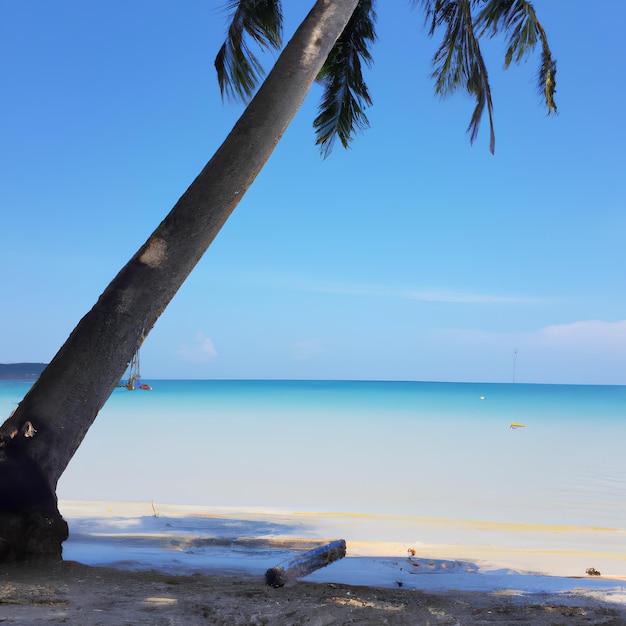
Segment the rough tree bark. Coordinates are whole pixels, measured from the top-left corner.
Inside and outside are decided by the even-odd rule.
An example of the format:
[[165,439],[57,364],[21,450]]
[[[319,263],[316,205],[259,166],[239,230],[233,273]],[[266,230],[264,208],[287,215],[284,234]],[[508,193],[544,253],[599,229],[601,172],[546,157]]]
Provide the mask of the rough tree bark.
[[[67,528],[58,511],[55,492],[58,481],[98,413],[120,380],[132,356],[160,315],[204,253],[261,169],[299,108],[336,40],[340,36],[359,0],[318,0],[282,53],[258,92],[220,148],[148,240],[113,280],[90,311],[80,322],[11,417],[0,428],[0,559],[24,559],[41,555],[61,557],[61,544],[67,535]],[[32,487],[36,497],[20,498],[15,493]]]

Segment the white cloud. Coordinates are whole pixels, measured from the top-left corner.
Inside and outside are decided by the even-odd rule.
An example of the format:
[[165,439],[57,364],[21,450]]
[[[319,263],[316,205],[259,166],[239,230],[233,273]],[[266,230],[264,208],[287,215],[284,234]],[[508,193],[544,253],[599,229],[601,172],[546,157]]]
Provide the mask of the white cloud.
[[566,383],[575,384],[623,384],[626,359],[626,320],[614,321],[584,320],[566,324],[551,325],[525,332],[501,332],[465,329],[439,329],[431,332],[425,341],[429,350],[433,350],[438,360],[444,363],[440,367],[442,379],[512,381],[515,362],[516,368],[516,381],[521,382]]
[[[391,286],[383,284],[339,283],[320,281],[302,276],[292,276],[284,273],[272,275],[266,273],[261,276],[255,276],[251,279],[258,284],[263,284],[275,289],[288,289],[313,293],[320,293],[359,297],[391,298],[427,302],[466,304],[538,304],[556,301],[552,298],[519,295],[507,295],[479,292],[434,288],[418,289],[400,286]],[[251,280],[250,274],[246,276],[247,280]]]
[[615,322],[610,322],[599,320],[588,320],[560,325],[551,325],[540,329],[537,333],[537,340],[550,345],[557,346],[583,348],[588,351],[609,352],[626,352],[626,319]]
[[514,296],[468,292],[451,290],[421,290],[381,285],[359,285],[347,286],[326,284],[306,287],[303,288],[308,291],[341,295],[386,298],[393,298],[426,302],[469,304],[534,304],[548,301],[547,299],[523,296]]
[[202,332],[198,331],[195,336],[192,345],[183,344],[177,352],[187,361],[197,363],[207,363],[217,358],[218,353],[211,339],[203,335]]
[[435,332],[435,336],[444,337],[468,344],[499,345],[508,345],[512,348],[524,346],[554,350],[572,350],[588,352],[626,352],[626,320],[612,322],[597,320],[585,320],[567,324],[551,325],[527,332],[498,332],[482,330],[448,329],[441,329]]
[[490,294],[469,293],[465,292],[425,291],[408,291],[404,292],[398,292],[395,296],[419,301],[428,302],[454,303],[475,304],[508,304],[533,303],[542,302],[543,300],[535,298],[511,296],[505,296]]

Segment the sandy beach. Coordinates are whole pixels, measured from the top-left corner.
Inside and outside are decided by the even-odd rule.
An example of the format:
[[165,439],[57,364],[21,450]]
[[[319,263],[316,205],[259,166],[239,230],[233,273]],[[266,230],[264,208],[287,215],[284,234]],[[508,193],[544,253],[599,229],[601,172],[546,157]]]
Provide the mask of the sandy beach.
[[541,626],[602,624],[615,626],[626,624],[626,612],[623,605],[598,600],[588,594],[527,594],[511,591],[480,592],[455,590],[437,593],[342,584],[299,582],[293,586],[273,589],[258,578],[227,575],[210,575],[174,576],[150,570],[133,572],[109,568],[88,567],[72,561],[50,568],[3,568],[0,580],[0,619],[3,623],[24,625],[63,623],[81,625],[187,625],[206,624],[245,625],[277,624],[281,625],[386,624],[394,625],[487,624],[509,625],[529,624]]
[[[138,503],[60,501],[60,507],[70,526],[70,538],[64,546],[65,562],[51,567],[19,566],[0,569],[0,621],[15,624],[52,623],[95,624],[532,624],[551,626],[559,624],[626,624],[626,557],[622,532],[609,529],[539,527],[469,521],[266,510],[231,509]],[[276,565],[287,566],[297,555],[338,537],[347,540],[347,556],[287,586],[275,589],[265,585],[264,571]],[[601,575],[588,576],[589,567]]]

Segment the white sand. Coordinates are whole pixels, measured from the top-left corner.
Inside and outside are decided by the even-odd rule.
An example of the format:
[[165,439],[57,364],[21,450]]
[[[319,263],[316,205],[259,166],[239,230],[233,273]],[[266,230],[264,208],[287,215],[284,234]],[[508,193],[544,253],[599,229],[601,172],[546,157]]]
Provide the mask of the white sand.
[[[70,526],[70,539],[65,543],[64,558],[90,565],[107,565],[131,569],[156,569],[171,573],[231,573],[262,577],[267,568],[287,562],[301,551],[332,539],[343,538],[348,542],[347,557],[308,576],[309,581],[441,591],[445,590],[490,591],[505,590],[522,593],[582,592],[596,598],[626,604],[626,534],[624,530],[583,527],[550,526],[392,516],[309,513],[263,509],[205,507],[136,503],[59,501],[59,507]],[[587,568],[595,568],[602,576],[586,576]]]

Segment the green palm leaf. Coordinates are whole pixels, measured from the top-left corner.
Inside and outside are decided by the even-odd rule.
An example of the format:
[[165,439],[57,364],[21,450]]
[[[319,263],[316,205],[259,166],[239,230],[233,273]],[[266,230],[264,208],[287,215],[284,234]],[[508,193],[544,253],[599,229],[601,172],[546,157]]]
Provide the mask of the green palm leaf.
[[541,60],[537,78],[538,88],[546,103],[548,114],[558,111],[553,97],[556,91],[556,62],[553,58],[549,47],[546,34],[536,15],[532,4],[526,0],[489,0],[476,19],[477,25],[485,31],[490,31],[492,37],[502,28],[507,34],[508,48],[505,54],[505,68],[513,61],[517,64],[533,51],[540,40],[542,48]]
[[232,0],[224,7],[231,13],[230,22],[226,40],[216,56],[215,62],[221,94],[231,98],[245,101],[249,100],[265,72],[260,62],[250,49],[247,38],[249,38],[262,48],[280,49],[282,45],[282,12],[280,0]]
[[362,63],[369,67],[373,61],[368,47],[376,40],[374,25],[376,17],[373,0],[361,0],[346,27],[330,53],[318,77],[318,81],[323,85],[324,91],[318,114],[313,123],[316,134],[316,141],[325,159],[331,153],[336,137],[347,148],[355,132],[368,127],[369,123],[364,109],[373,104],[362,74]]
[[473,143],[477,135],[484,110],[487,109],[490,127],[490,152],[495,152],[495,135],[493,121],[493,107],[487,69],[480,48],[475,30],[472,10],[478,0],[413,0],[414,5],[420,3],[425,7],[427,21],[430,22],[430,36],[441,26],[445,28],[444,38],[433,59],[434,71],[432,75],[435,80],[436,93],[444,97],[460,89],[465,89],[476,99],[476,105],[467,129],[470,134],[470,141]]

